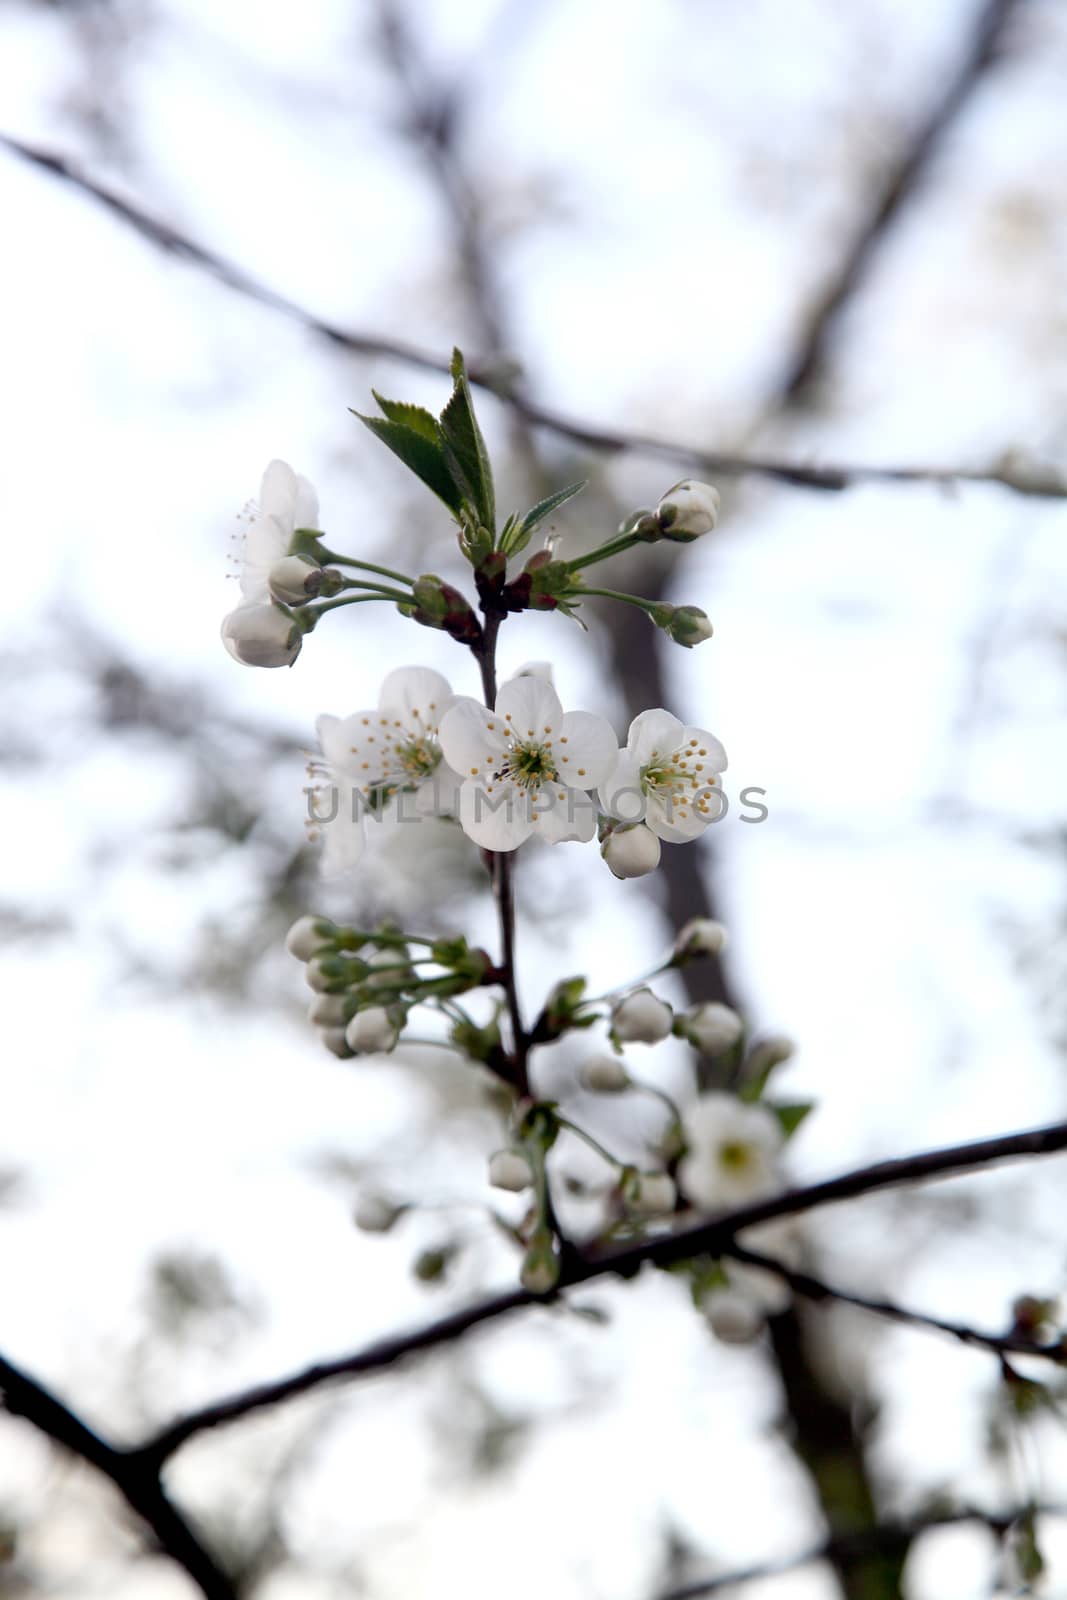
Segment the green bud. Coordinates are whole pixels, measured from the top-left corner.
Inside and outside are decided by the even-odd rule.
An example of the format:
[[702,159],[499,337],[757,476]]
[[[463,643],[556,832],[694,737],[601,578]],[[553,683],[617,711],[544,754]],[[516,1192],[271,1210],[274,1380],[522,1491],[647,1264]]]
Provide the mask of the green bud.
[[686,605],[677,607],[663,603],[655,606],[649,613],[652,621],[677,643],[689,649],[711,637],[713,630],[710,620],[701,608]]
[[454,638],[467,644],[475,642],[481,637],[480,625],[470,604],[459,591],[434,574],[427,574],[419,577],[413,585],[414,608],[410,613],[416,621],[423,625],[448,632]]

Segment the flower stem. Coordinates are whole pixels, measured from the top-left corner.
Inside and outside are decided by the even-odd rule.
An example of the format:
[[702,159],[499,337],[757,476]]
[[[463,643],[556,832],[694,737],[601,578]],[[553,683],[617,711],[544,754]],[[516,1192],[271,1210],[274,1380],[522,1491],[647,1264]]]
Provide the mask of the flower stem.
[[633,546],[638,540],[631,532],[616,537],[583,556],[574,559],[566,563],[568,570],[575,572],[586,566],[593,564],[625,551]]
[[[502,974],[513,1041],[512,1057],[515,1085],[521,1096],[529,1093],[527,1066],[529,1039],[523,1026],[517,986],[515,958],[515,921],[513,883],[513,861],[510,853],[488,851],[502,950],[500,969]],[[485,615],[482,640],[472,649],[479,662],[485,703],[491,711],[495,708],[497,690],[496,667],[496,643],[502,616],[494,612]]]
[[588,587],[583,584],[577,593],[581,596],[594,595],[612,599],[635,606],[650,614],[656,609],[657,603],[632,595],[609,589]]
[[322,550],[321,554],[326,565],[346,566],[377,574],[394,580],[410,587],[415,580],[402,573],[375,563],[343,556],[331,551]]

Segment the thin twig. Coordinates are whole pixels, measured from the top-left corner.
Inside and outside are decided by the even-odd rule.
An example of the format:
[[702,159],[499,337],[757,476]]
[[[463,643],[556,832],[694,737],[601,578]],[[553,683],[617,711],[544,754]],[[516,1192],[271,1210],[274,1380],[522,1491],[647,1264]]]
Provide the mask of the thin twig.
[[[611,453],[632,452],[650,455],[713,476],[751,476],[818,491],[836,492],[865,483],[925,485],[946,488],[968,483],[999,486],[1016,493],[1047,499],[1067,499],[1067,480],[1051,470],[1034,471],[1005,462],[983,467],[946,467],[793,462],[772,456],[742,455],[576,420],[534,403],[511,384],[496,363],[480,366],[475,360],[468,369],[471,381],[493,393],[530,424],[593,450]],[[84,193],[156,247],[195,266],[233,290],[293,320],[312,333],[354,354],[389,359],[448,377],[449,359],[397,339],[346,328],[319,316],[261,281],[240,265],[215,252],[90,175],[69,158],[0,131],[0,147]]]
[[[798,1188],[717,1218],[594,1256],[568,1252],[559,1288],[565,1290],[607,1275],[634,1276],[647,1262],[666,1267],[704,1254],[718,1256],[729,1252],[737,1233],[756,1224],[908,1183],[946,1177],[1006,1160],[1050,1154],[1067,1149],[1067,1121],[1042,1128],[876,1163],[820,1183]],[[157,1468],[193,1435],[234,1421],[252,1412],[308,1392],[327,1382],[382,1371],[407,1357],[455,1341],[472,1328],[533,1304],[550,1302],[553,1296],[539,1297],[520,1289],[497,1295],[411,1331],[381,1339],[359,1351],[310,1366],[287,1377],[244,1391],[181,1417],[142,1446],[142,1452]]]
[[929,1530],[978,1522],[1002,1538],[1021,1519],[1029,1515],[1064,1516],[1067,1510],[1055,1506],[1035,1507],[1027,1505],[1011,1510],[995,1512],[971,1508],[903,1521],[879,1523],[855,1532],[835,1535],[796,1555],[779,1561],[757,1564],[705,1579],[686,1583],[659,1594],[656,1600],[693,1600],[757,1581],[785,1575],[801,1567],[825,1561],[839,1567],[863,1557],[905,1551],[912,1541]]

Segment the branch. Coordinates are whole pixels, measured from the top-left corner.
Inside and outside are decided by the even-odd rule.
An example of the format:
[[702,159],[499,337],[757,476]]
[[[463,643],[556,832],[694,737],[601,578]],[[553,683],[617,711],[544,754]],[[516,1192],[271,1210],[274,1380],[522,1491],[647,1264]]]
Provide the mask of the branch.
[[969,1325],[927,1314],[878,1297],[870,1297],[832,1285],[806,1272],[794,1270],[785,1263],[734,1242],[724,1252],[730,1259],[774,1274],[789,1286],[794,1293],[816,1302],[832,1301],[853,1306],[894,1321],[942,1332],[967,1345],[985,1349],[1001,1355],[1016,1354],[1043,1358],[1061,1365],[1067,1364],[1067,1342],[1061,1339],[1045,1345],[1016,1332],[999,1335],[984,1332]]
[[168,1497],[160,1481],[158,1468],[152,1470],[144,1456],[116,1449],[95,1432],[55,1396],[32,1377],[0,1355],[0,1384],[4,1408],[12,1415],[21,1416],[70,1453],[89,1464],[112,1483],[133,1511],[144,1521],[155,1536],[159,1549],[184,1570],[208,1600],[236,1600],[236,1588],[202,1545]]
[[[633,1277],[646,1262],[665,1267],[701,1255],[737,1254],[735,1235],[753,1225],[907,1183],[953,1175],[1004,1160],[1050,1154],[1067,1149],[1066,1123],[876,1163],[824,1182],[798,1188],[705,1222],[595,1256],[568,1256],[559,1288],[565,1291],[605,1275]],[[516,1289],[445,1316],[414,1331],[380,1339],[357,1352],[315,1364],[285,1378],[262,1384],[183,1416],[131,1454],[147,1461],[158,1472],[164,1461],[192,1436],[237,1420],[257,1410],[302,1395],[328,1382],[382,1371],[409,1356],[455,1341],[470,1329],[527,1306],[551,1303],[556,1296],[538,1296]]]
[[1022,1518],[1030,1515],[1065,1516],[1067,1512],[1059,1507],[1035,1507],[1027,1505],[1013,1510],[998,1512],[967,1509],[905,1521],[880,1523],[852,1533],[836,1535],[795,1556],[684,1584],[661,1593],[656,1600],[691,1600],[759,1580],[778,1577],[810,1564],[827,1561],[837,1567],[850,1564],[864,1557],[905,1552],[913,1540],[929,1530],[978,1522],[1002,1538]]
[[[1053,470],[1003,461],[984,468],[953,468],[799,463],[768,456],[742,456],[574,420],[535,404],[515,389],[496,364],[471,364],[470,381],[489,391],[530,424],[594,451],[643,453],[712,476],[745,475],[818,491],[837,492],[863,483],[904,484],[950,487],[964,483],[995,485],[1020,494],[1047,499],[1067,499],[1067,481]],[[158,249],[187,262],[238,293],[277,312],[338,347],[358,355],[385,358],[448,377],[450,360],[402,341],[346,328],[319,316],[266,284],[242,267],[206,247],[83,171],[74,161],[0,131],[0,147],[88,196]]]

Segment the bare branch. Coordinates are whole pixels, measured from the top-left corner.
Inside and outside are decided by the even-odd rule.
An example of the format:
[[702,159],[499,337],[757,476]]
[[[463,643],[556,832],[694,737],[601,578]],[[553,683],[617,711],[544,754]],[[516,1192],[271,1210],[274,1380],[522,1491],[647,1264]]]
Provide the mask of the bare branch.
[[89,1464],[110,1481],[155,1536],[159,1549],[184,1570],[208,1600],[236,1600],[236,1589],[193,1532],[187,1521],[171,1502],[160,1481],[158,1469],[152,1467],[145,1457],[116,1449],[96,1433],[38,1381],[0,1355],[0,1385],[4,1408],[12,1415],[21,1416],[62,1447]]
[[[559,1287],[564,1291],[608,1274],[632,1278],[647,1262],[664,1267],[704,1254],[718,1256],[732,1252],[736,1234],[756,1224],[908,1183],[946,1177],[1007,1160],[1055,1153],[1067,1149],[1066,1122],[1032,1130],[877,1163],[820,1183],[798,1188],[716,1218],[592,1257],[569,1253]],[[283,1379],[258,1386],[181,1417],[132,1454],[148,1461],[157,1470],[176,1449],[196,1434],[233,1422],[252,1412],[306,1393],[325,1383],[384,1370],[411,1355],[455,1341],[472,1328],[530,1305],[551,1303],[555,1296],[538,1296],[516,1289],[450,1314],[413,1331],[378,1340],[360,1351],[317,1363]]]
[[882,1523],[851,1533],[836,1535],[797,1555],[780,1561],[761,1564],[675,1587],[658,1595],[656,1600],[696,1600],[756,1581],[785,1575],[801,1567],[825,1561],[837,1568],[854,1563],[862,1557],[905,1552],[913,1540],[927,1531],[972,1523],[984,1525],[1000,1537],[1006,1535],[1014,1524],[1029,1515],[1065,1516],[1067,1511],[1054,1506],[1044,1507],[1023,1506],[1015,1509],[996,1512],[971,1508],[903,1521]]
[[[811,464],[764,456],[744,456],[578,421],[533,403],[518,390],[496,362],[469,364],[470,379],[495,395],[531,425],[596,451],[642,453],[713,476],[745,475],[819,491],[837,492],[865,483],[924,485],[943,488],[968,483],[997,486],[1021,494],[1048,499],[1067,499],[1067,480],[1052,470],[1003,460],[985,467],[879,466],[859,464]],[[87,195],[160,250],[186,261],[238,293],[293,320],[312,333],[356,355],[392,359],[420,369],[449,375],[449,360],[403,341],[346,328],[319,316],[269,286],[242,267],[206,247],[85,172],[72,160],[0,131],[0,147]]]

